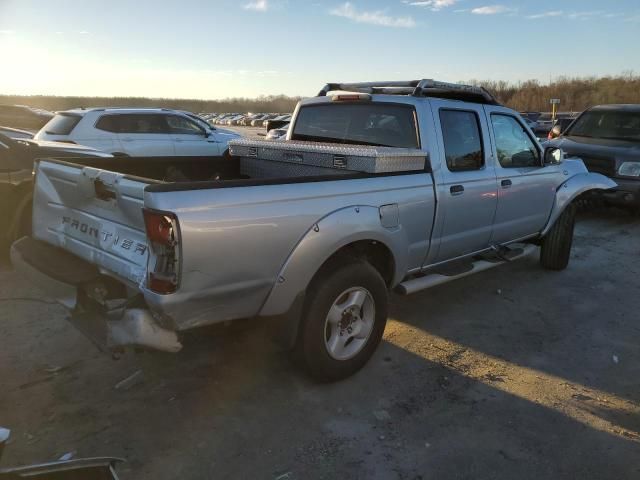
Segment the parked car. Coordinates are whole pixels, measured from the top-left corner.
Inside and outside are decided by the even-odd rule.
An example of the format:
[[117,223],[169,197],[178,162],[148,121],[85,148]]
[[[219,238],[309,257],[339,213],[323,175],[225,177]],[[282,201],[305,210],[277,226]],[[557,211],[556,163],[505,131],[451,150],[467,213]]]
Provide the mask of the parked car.
[[253,113],[255,114],[249,114],[244,117],[240,123],[243,126],[250,126],[251,122],[252,121],[262,116],[259,114]]
[[522,111],[524,112],[520,112],[521,116],[525,119],[528,119],[534,122],[538,122],[536,121],[541,117],[542,113],[541,112],[531,111]]
[[546,115],[542,115],[536,122],[534,133],[541,138],[546,138],[549,132],[553,126],[553,121],[550,116]]
[[315,97],[298,104],[286,141],[236,140],[231,143],[232,158],[219,164],[226,169],[212,181],[167,182],[155,176],[157,159],[145,164],[146,178],[126,175],[137,162],[113,162],[112,158],[88,172],[82,164],[43,159],[37,162],[33,236],[13,243],[12,264],[56,298],[64,298],[75,325],[102,325],[93,340],[111,348],[139,346],[173,352],[181,350],[180,331],[252,316],[281,323],[284,343],[295,350],[298,363],[317,379],[336,380],[353,374],[367,362],[381,340],[387,319],[388,289],[406,295],[523,257],[539,247],[542,267],[562,271],[569,262],[575,211],[572,201],[587,190],[612,188],[616,184],[602,175],[588,172],[580,160],[563,160],[560,149],[541,147],[515,111],[501,106],[482,88],[424,80],[377,84],[329,84]]
[[264,123],[267,133],[273,129],[280,129],[286,126],[290,123],[291,119],[290,113],[285,115],[281,115],[274,118],[268,120]]
[[241,125],[242,121],[246,118],[246,115],[242,114],[243,115],[239,115],[232,119],[231,119],[229,124],[232,126],[237,126]]
[[30,131],[0,126],[0,133],[14,139],[32,139],[35,134]]
[[111,155],[87,147],[65,143],[46,142],[20,139],[14,139],[0,133],[0,214],[3,219],[4,226],[0,233],[0,254],[5,257],[10,243],[18,238],[29,234],[31,230],[31,209],[33,178],[33,165],[36,158],[50,158],[111,157]]
[[221,114],[212,118],[208,123],[209,123],[212,125],[220,125],[222,120],[228,116],[228,114]]
[[522,117],[525,122],[529,128],[534,132],[537,126],[537,122],[536,122],[532,120],[527,117]]
[[613,179],[618,187],[603,194],[606,200],[611,203],[630,207],[637,211],[640,209],[640,104],[627,104],[625,105],[602,105],[593,107],[584,112],[563,131],[561,125],[556,126],[555,134],[559,137],[547,142],[547,145],[562,149],[567,156],[581,157],[589,171],[600,173]]
[[10,127],[19,129],[34,130],[38,130],[52,118],[53,114],[47,111],[26,106],[18,105],[0,105],[0,126]]
[[278,140],[285,139],[286,136],[288,132],[289,127],[288,123],[280,128],[275,128],[268,130],[267,134],[266,135],[266,139],[271,140]]
[[188,115],[182,112],[168,109],[110,108],[92,108],[90,109],[78,109],[60,112],[35,135],[34,139],[70,142],[85,145],[120,156],[223,156],[228,150],[228,141],[239,136],[231,131],[214,128],[192,114]]
[[275,114],[268,114],[259,119],[254,120],[251,122],[251,126],[256,127],[263,127],[265,124],[265,122],[274,118],[278,115]]
[[575,117],[562,117],[564,118],[559,118],[555,121],[554,125],[548,134],[547,138],[550,140],[558,137],[562,131],[566,131],[569,126],[575,119]]

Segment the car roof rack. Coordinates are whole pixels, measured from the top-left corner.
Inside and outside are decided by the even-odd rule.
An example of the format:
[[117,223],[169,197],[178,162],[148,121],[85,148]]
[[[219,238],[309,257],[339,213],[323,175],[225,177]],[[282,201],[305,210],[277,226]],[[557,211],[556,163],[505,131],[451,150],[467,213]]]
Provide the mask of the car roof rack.
[[487,91],[484,87],[451,83],[428,79],[423,80],[367,82],[361,83],[328,83],[316,96],[325,96],[332,91],[341,91],[372,94],[401,95],[409,95],[417,97],[432,97],[486,104],[499,105],[499,103],[492,94]]

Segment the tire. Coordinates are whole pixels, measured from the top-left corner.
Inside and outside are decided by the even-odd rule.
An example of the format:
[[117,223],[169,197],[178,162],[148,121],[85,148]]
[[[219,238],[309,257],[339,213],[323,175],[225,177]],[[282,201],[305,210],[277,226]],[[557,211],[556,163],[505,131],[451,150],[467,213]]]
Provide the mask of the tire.
[[296,358],[314,379],[326,382],[341,380],[354,374],[365,365],[376,349],[381,340],[386,325],[388,296],[385,282],[376,269],[365,261],[334,262],[329,268],[324,269],[310,285],[294,353]]
[[547,234],[542,240],[541,245],[540,262],[543,268],[557,271],[564,270],[567,266],[569,262],[573,239],[576,211],[576,205],[570,204],[558,218],[553,226]]

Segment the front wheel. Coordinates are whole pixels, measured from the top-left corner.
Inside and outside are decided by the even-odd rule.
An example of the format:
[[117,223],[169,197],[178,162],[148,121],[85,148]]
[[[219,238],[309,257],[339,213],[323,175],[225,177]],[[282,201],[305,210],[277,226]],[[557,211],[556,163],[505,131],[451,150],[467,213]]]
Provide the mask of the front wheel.
[[351,263],[336,265],[323,273],[310,285],[308,300],[296,347],[297,356],[311,376],[321,381],[336,381],[350,376],[362,368],[373,354],[381,340],[387,320],[387,289],[384,281],[376,269],[367,263],[358,261]]
[[575,204],[570,204],[564,210],[548,233],[542,240],[541,246],[540,261],[541,265],[546,269],[559,271],[565,269],[569,262],[574,232],[576,209]]

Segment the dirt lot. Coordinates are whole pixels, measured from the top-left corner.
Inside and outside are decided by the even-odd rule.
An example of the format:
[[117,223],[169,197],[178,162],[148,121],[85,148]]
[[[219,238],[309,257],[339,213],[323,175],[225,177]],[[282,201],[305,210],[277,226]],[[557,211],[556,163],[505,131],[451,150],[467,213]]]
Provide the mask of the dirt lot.
[[[62,308],[42,302],[40,294],[5,267],[0,273],[0,385],[0,424],[13,429],[13,441],[6,449],[4,465],[55,459],[70,451],[82,456],[111,455],[128,459],[120,470],[123,479],[465,479],[640,479],[640,262],[640,221],[623,212],[606,210],[583,216],[577,229],[571,268],[561,274],[542,271],[534,257],[406,298],[394,297],[384,342],[368,366],[354,378],[332,385],[316,385],[300,374],[254,324],[197,332],[188,337],[184,351],[178,355],[132,354],[116,361],[104,356],[66,322]],[[128,389],[116,390],[113,385],[140,369],[143,381]]]

